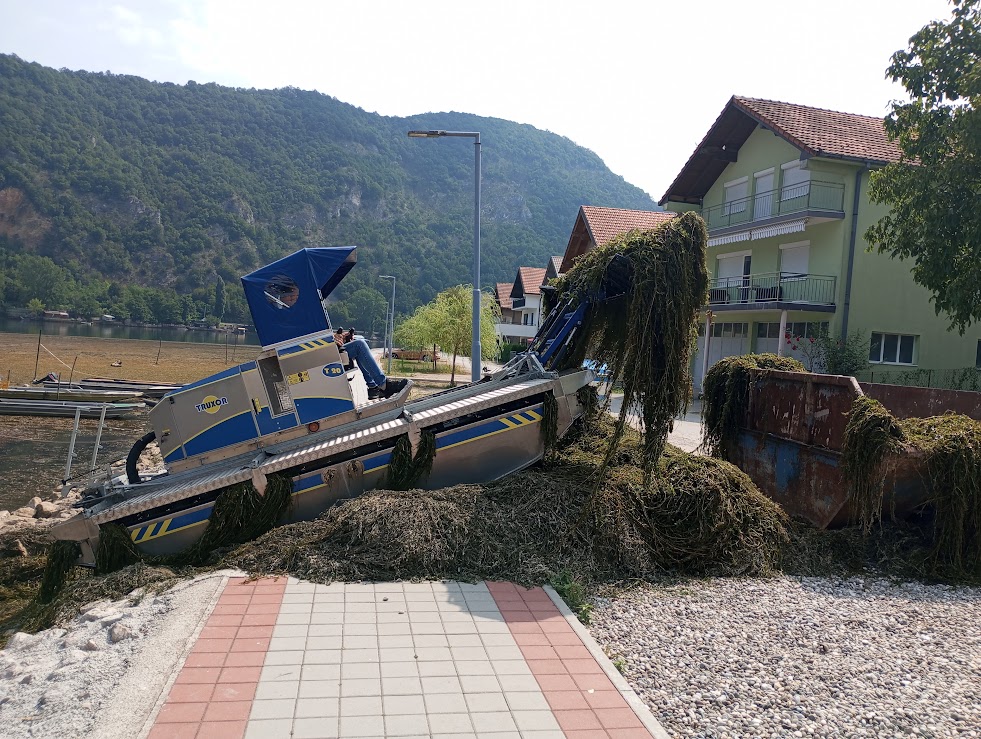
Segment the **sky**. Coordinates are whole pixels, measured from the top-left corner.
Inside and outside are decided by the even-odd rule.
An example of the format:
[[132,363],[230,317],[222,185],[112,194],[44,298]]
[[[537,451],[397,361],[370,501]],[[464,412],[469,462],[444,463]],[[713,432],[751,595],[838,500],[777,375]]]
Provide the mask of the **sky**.
[[948,0],[706,0],[668,3],[661,0],[502,0],[483,3],[415,3],[398,0],[34,0],[30,3],[6,0],[0,29],[0,50],[49,67],[106,71],[183,84],[189,80],[246,88],[295,87],[317,91],[382,115],[404,116],[453,110],[517,121],[559,134],[597,153],[612,170],[659,200],[733,93],[877,116],[886,114],[891,100],[904,98],[903,87],[884,78],[890,56],[928,21],[950,17]]

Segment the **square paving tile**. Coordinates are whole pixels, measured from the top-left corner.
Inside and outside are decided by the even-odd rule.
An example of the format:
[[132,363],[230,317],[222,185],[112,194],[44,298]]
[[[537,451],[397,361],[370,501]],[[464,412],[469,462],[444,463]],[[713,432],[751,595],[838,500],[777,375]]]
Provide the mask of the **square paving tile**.
[[560,728],[552,712],[547,710],[543,711],[533,711],[512,711],[512,715],[519,730],[523,733],[529,731],[555,731],[560,729]]
[[559,725],[564,731],[587,730],[594,730],[603,728],[598,718],[591,710],[586,709],[584,710],[554,710],[555,718]]
[[498,692],[502,692],[502,687],[496,676],[484,675],[479,675],[475,676],[460,676],[460,682],[464,693],[475,693]]
[[422,694],[423,690],[420,678],[409,676],[407,677],[385,677],[381,681],[383,695],[417,695]]
[[362,696],[358,697],[341,697],[339,704],[340,716],[364,716],[369,715],[380,716],[382,708],[382,700],[380,696]]
[[203,720],[207,722],[214,721],[239,721],[244,722],[248,720],[251,709],[251,701],[231,701],[227,702],[217,702],[209,704],[205,712]]
[[230,701],[252,701],[254,697],[257,685],[256,683],[241,683],[237,684],[220,684],[216,685],[210,699],[211,703]]
[[285,680],[276,682],[260,682],[257,688],[255,698],[257,702],[266,700],[277,699],[293,699],[297,698],[299,686],[299,680]]
[[339,736],[339,722],[337,717],[326,718],[322,717],[299,717],[293,720],[293,729],[292,738],[297,739],[334,739]]
[[[264,657],[264,665],[297,665],[302,663],[304,656],[304,652],[300,650],[291,651],[269,652],[264,655],[260,653],[240,653],[244,655],[253,654],[258,654]],[[236,655],[228,655],[231,657]]]
[[198,736],[210,739],[242,739],[247,729],[247,721],[244,720],[240,721],[206,721],[202,722]]
[[157,723],[186,723],[201,722],[208,704],[204,702],[184,703],[166,703],[161,709],[156,719]]
[[432,734],[441,734],[460,733],[472,735],[474,731],[473,726],[468,713],[463,712],[459,713],[449,713],[429,714],[429,722]]
[[610,708],[596,709],[595,714],[605,729],[616,729],[637,728],[642,727],[642,723],[633,710],[629,708]]
[[[470,712],[501,712],[510,710],[503,693],[499,692],[495,693],[469,693],[464,695],[467,706]],[[493,729],[483,729],[476,727],[479,731],[490,731]]]
[[242,683],[257,682],[261,674],[262,668],[257,666],[250,666],[246,667],[228,667],[222,668],[218,681],[220,683]]
[[250,724],[251,720],[274,719],[292,719],[294,713],[296,700],[292,699],[276,699],[274,700],[257,700],[253,702],[250,717]]
[[367,737],[384,736],[385,732],[384,721],[382,715],[372,714],[367,715],[353,716],[341,716],[339,737]]
[[510,710],[517,711],[551,710],[544,695],[540,692],[527,691],[517,692],[508,691],[504,693],[505,698]]
[[272,665],[263,667],[259,679],[264,683],[269,682],[292,681],[298,682],[301,677],[301,665]]
[[339,700],[336,698],[299,698],[296,703],[295,714],[295,718],[332,717],[336,717],[339,713]]
[[300,699],[307,698],[317,698],[319,699],[328,698],[338,699],[340,692],[340,682],[335,680],[315,681],[304,680],[300,682],[298,696]]
[[424,663],[418,664],[414,661],[405,661],[403,662],[388,662],[380,663],[380,673],[383,678],[400,677],[415,677],[421,674],[421,668],[422,664],[438,664],[436,663]]
[[381,681],[378,677],[368,679],[359,679],[343,680],[340,684],[342,697],[373,696],[381,696]]
[[457,713],[465,713],[469,710],[465,701],[465,696],[461,693],[448,693],[444,694],[428,694],[424,695],[424,701],[427,714]]
[[341,664],[342,660],[342,654],[341,650],[308,650],[302,654],[303,664]]
[[251,719],[248,724],[245,736],[246,739],[290,739],[292,732],[292,719],[284,720],[279,719],[269,720],[261,720]]
[[429,735],[429,722],[426,715],[414,713],[408,714],[393,714],[386,712],[384,717],[385,729],[385,736],[390,737],[400,736],[425,735]]
[[515,722],[510,712],[506,711],[497,711],[495,712],[471,712],[470,717],[475,729],[478,733],[489,732],[515,731],[516,727]]

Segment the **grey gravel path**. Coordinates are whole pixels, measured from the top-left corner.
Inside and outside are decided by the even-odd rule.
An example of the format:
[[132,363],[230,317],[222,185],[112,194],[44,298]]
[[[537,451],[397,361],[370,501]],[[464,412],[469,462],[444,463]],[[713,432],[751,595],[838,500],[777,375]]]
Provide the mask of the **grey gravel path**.
[[981,737],[981,590],[864,579],[780,578],[769,580],[718,579],[639,587],[609,599],[597,598],[589,631],[614,659],[623,658],[625,676],[671,735],[681,737]]

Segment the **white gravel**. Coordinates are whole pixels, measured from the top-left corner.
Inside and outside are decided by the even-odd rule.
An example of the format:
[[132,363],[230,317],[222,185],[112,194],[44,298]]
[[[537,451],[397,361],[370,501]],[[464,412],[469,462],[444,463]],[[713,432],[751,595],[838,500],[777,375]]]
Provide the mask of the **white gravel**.
[[981,589],[890,582],[869,579],[779,578],[768,580],[714,579],[659,586],[647,585],[596,601],[589,630],[612,658],[622,657],[626,677],[668,732],[677,737],[981,737]]
[[141,597],[139,590],[123,601],[91,603],[65,628],[48,629],[35,635],[15,634],[0,653],[0,733],[4,738],[85,736],[90,737],[138,737],[186,648],[190,636],[194,635],[222,580],[222,573],[214,573],[181,583],[165,593]]

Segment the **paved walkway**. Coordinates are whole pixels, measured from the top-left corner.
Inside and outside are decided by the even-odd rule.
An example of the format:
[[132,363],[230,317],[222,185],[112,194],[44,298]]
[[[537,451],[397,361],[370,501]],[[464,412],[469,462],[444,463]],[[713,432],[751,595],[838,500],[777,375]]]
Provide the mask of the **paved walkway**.
[[[667,440],[671,444],[687,452],[698,453],[703,439],[703,429],[701,415],[701,401],[696,399],[692,402],[686,415],[675,419],[674,427]],[[613,393],[611,400],[609,412],[615,416],[619,415],[623,399],[623,393]],[[636,429],[640,429],[641,425],[640,415],[629,413],[627,422]]]
[[224,586],[205,625],[189,643],[189,654],[144,733],[152,739],[319,737],[483,737],[532,739],[667,736],[650,713],[553,590],[525,589],[509,583],[335,583],[327,586],[283,578],[251,581],[231,577]]

